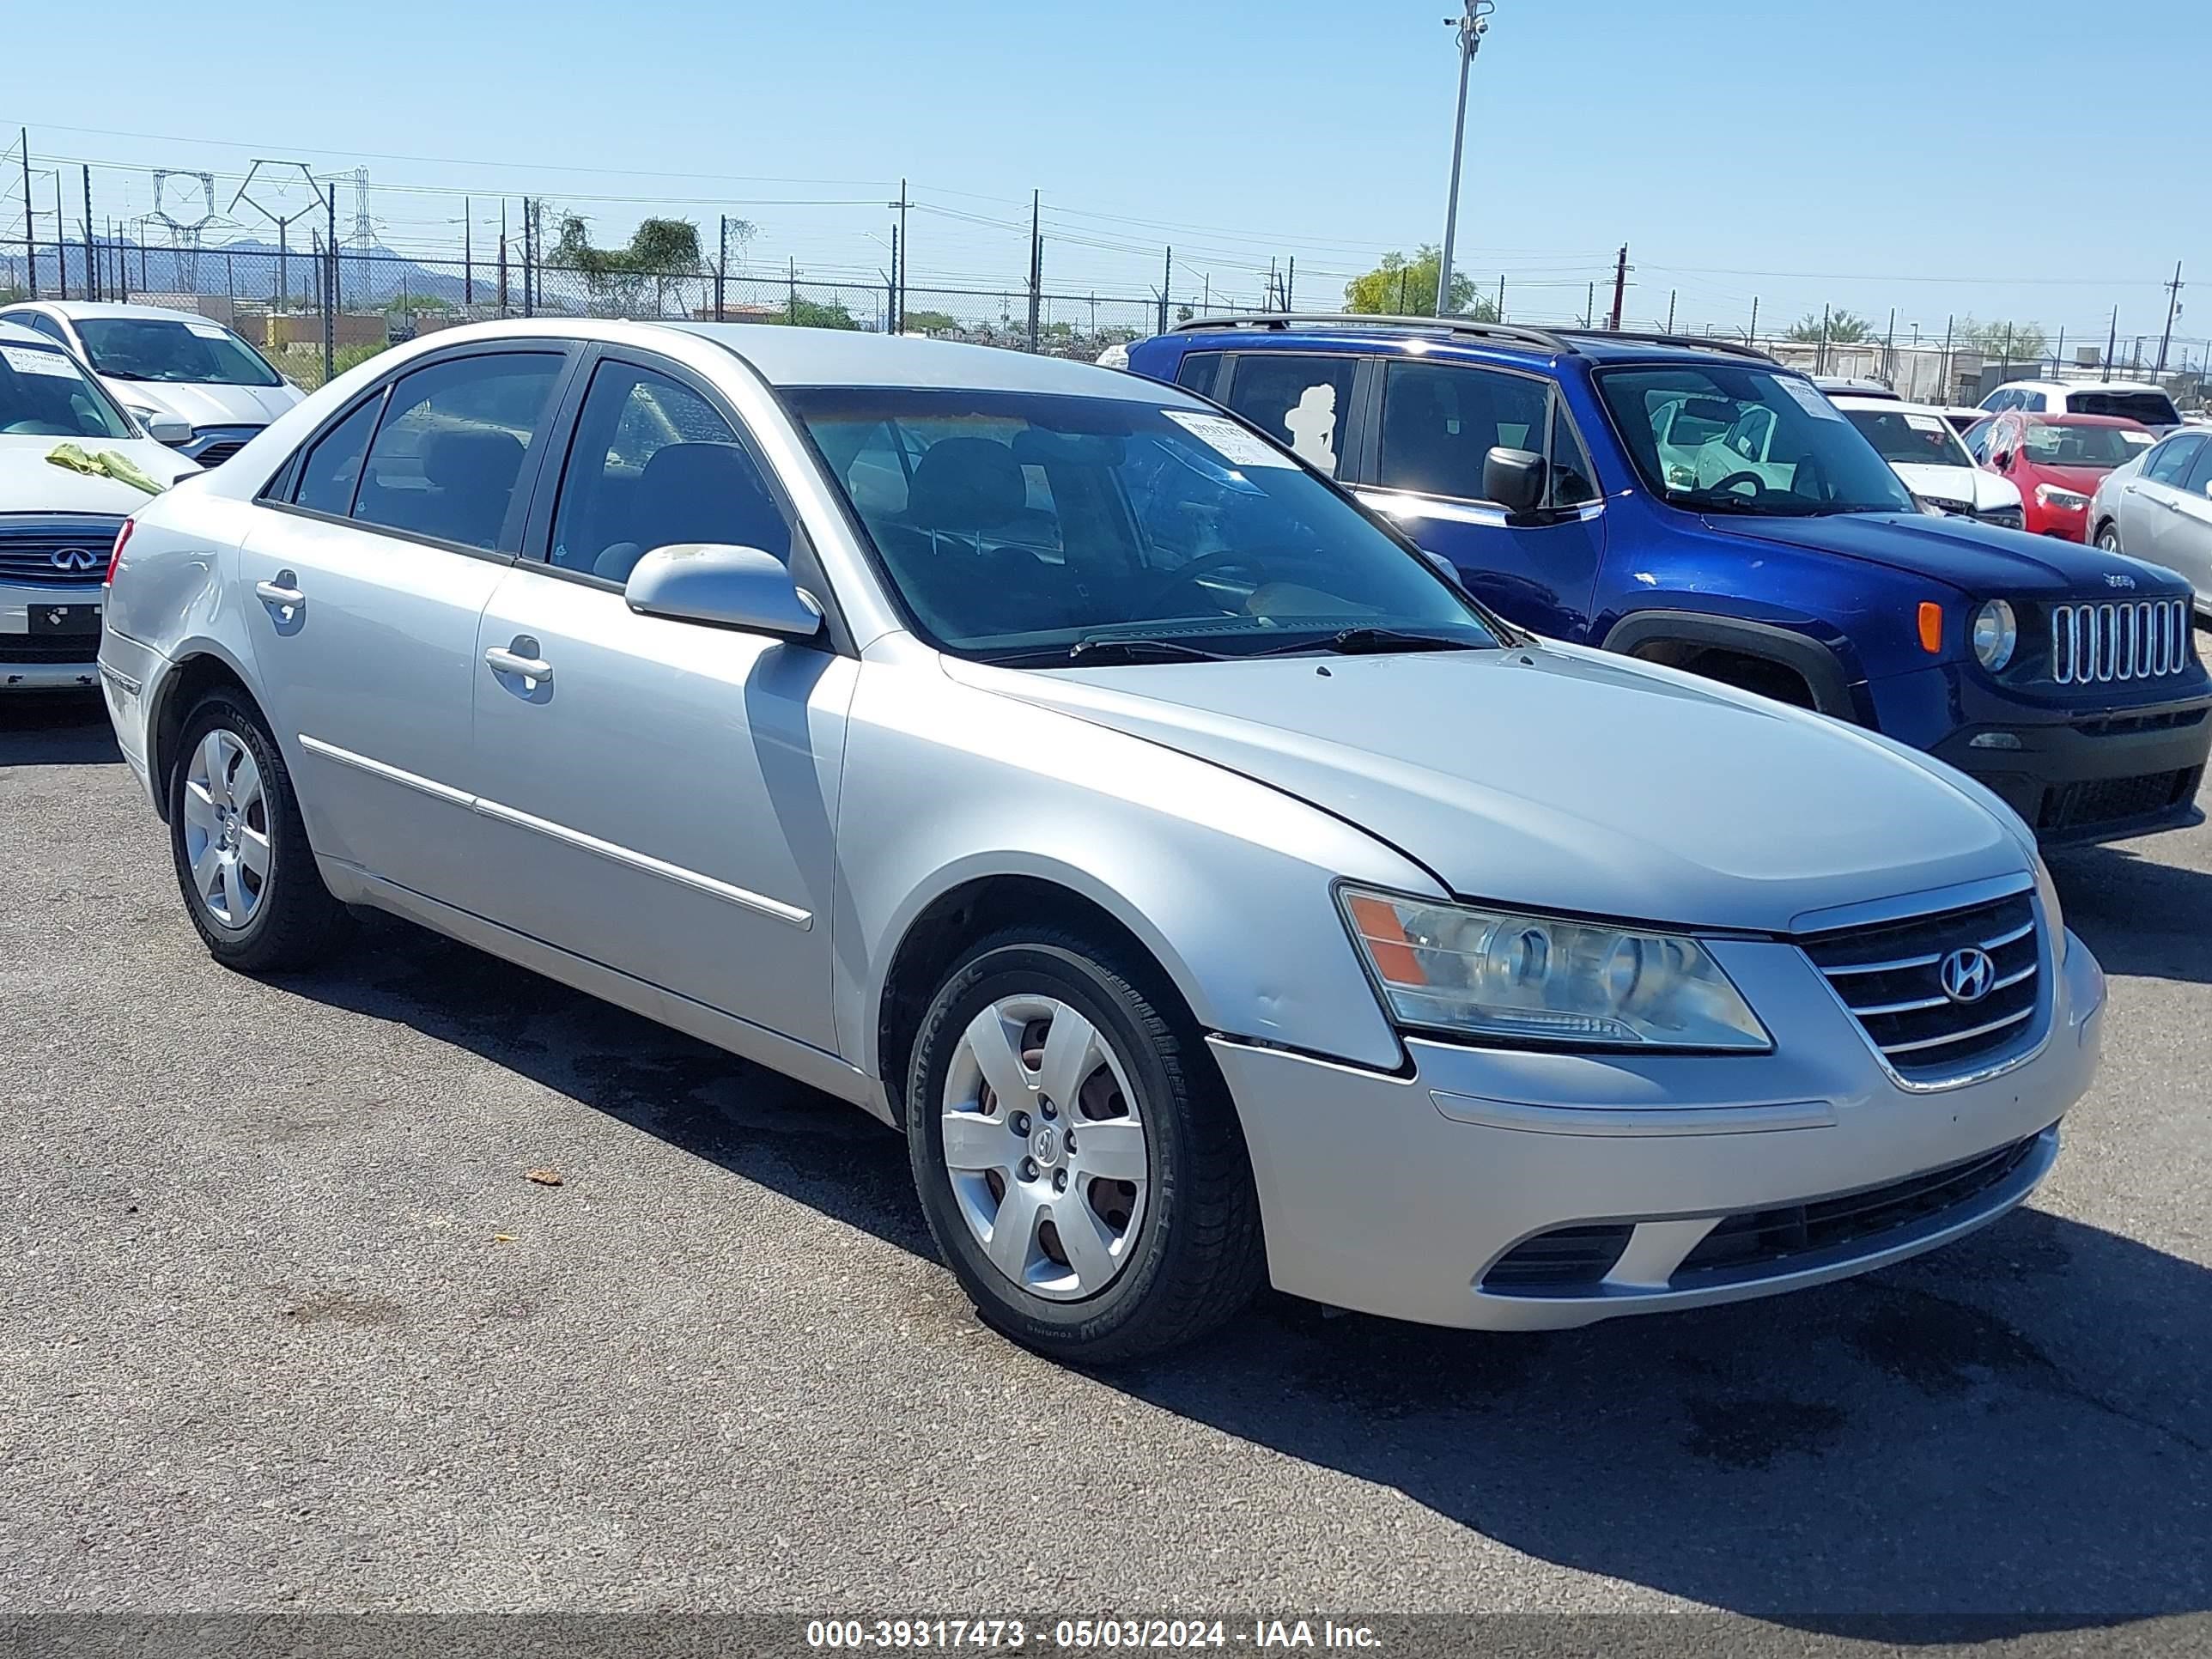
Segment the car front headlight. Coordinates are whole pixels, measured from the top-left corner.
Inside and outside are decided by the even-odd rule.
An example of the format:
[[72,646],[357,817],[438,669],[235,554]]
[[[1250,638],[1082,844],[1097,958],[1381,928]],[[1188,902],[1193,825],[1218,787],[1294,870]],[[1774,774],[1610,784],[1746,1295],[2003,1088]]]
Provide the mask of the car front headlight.
[[1638,1048],[1767,1050],[1772,1040],[1718,964],[1698,940],[1677,935],[1475,908],[1349,887],[1338,890],[1347,925],[1393,1017],[1402,1026],[1458,1036]]
[[2084,493],[2047,483],[2038,485],[2035,494],[2038,503],[2048,508],[2067,511],[2078,511],[2086,509],[2089,504],[2089,497]]
[[1994,672],[2002,671],[2013,658],[2018,641],[2017,621],[2012,607],[2002,599],[1984,602],[1975,613],[1972,628],[1972,643],[1977,659],[1986,670]]

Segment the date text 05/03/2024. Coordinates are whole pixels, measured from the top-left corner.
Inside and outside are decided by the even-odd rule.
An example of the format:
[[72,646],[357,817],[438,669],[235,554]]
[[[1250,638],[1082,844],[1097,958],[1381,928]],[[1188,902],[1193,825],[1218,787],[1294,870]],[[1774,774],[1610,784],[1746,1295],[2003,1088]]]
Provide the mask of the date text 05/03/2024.
[[1370,1650],[1385,1645],[1370,1626],[1303,1619],[1064,1619],[1032,1621],[1010,1618],[865,1620],[847,1618],[809,1620],[805,1635],[808,1647],[819,1650],[866,1650],[993,1648],[1020,1650],[1034,1645],[1073,1650],[1250,1648],[1268,1651],[1317,1649]]

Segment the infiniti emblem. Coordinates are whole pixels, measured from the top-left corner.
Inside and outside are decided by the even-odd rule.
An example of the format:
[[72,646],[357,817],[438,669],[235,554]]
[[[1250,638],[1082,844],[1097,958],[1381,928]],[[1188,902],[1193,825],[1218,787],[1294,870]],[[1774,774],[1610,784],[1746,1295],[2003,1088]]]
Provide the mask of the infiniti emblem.
[[89,571],[100,563],[99,556],[90,550],[72,546],[58,549],[50,556],[50,562],[57,568],[66,571]]
[[1991,992],[1996,976],[1995,963],[1986,951],[1978,947],[1966,947],[1954,951],[1944,957],[1939,966],[1939,980],[1943,992],[1952,1001],[1964,1006],[1979,1002]]

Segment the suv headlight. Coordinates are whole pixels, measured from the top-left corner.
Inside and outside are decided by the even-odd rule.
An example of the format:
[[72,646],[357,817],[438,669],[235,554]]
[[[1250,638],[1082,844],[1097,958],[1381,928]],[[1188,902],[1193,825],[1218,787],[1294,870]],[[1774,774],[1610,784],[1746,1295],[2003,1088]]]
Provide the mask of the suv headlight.
[[1677,935],[1495,911],[1343,886],[1338,890],[1349,929],[1396,1022],[1404,1026],[1457,1035],[1633,1048],[1766,1050],[1772,1041],[1725,973],[1697,940]]
[[1970,634],[1975,655],[1984,667],[1993,673],[2002,670],[2013,658],[2018,641],[2017,621],[2012,607],[2002,599],[1984,602],[1975,612]]

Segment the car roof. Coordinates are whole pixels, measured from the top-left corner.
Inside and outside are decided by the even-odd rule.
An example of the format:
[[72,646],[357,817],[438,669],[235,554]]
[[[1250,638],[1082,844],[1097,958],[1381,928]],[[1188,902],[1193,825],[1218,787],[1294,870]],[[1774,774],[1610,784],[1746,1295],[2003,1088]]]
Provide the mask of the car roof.
[[46,310],[75,320],[106,318],[128,318],[149,320],[180,321],[187,319],[203,322],[216,320],[204,317],[199,313],[174,307],[110,301],[52,300],[43,299],[31,302]]
[[1549,361],[1570,355],[1599,362],[1706,362],[1717,355],[1755,361],[1765,368],[1780,368],[1766,353],[1733,340],[1574,327],[1543,328],[1459,317],[1431,318],[1348,313],[1260,313],[1195,319],[1175,326],[1161,337],[1212,343],[1214,337],[1284,340],[1341,345],[1352,349],[1413,344],[1425,353],[1510,354]]
[[2115,392],[2136,393],[2148,392],[2166,395],[2164,387],[2151,382],[2124,380],[2100,381],[2074,381],[2047,380],[2017,380],[2002,383],[1989,394],[1994,396],[1996,392],[2016,390],[2051,392],[2063,394],[2081,392],[2109,393]]
[[2008,410],[2002,413],[2019,415],[2035,425],[2080,427],[2114,427],[2134,430],[2148,430],[2140,422],[2127,417],[2077,412],[2045,413],[2025,410]]
[[982,389],[1108,398],[1158,404],[1164,400],[1198,404],[1198,399],[1171,387],[1093,364],[985,345],[855,331],[786,326],[763,323],[644,323],[630,326],[685,332],[714,341],[744,362],[770,384],[781,387],[814,386]]
[[1893,414],[1913,414],[1943,418],[1951,411],[1944,406],[1912,403],[1891,396],[1838,394],[1830,399],[1838,408],[1846,410],[1864,410]]

